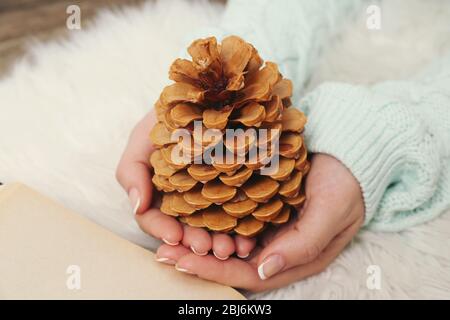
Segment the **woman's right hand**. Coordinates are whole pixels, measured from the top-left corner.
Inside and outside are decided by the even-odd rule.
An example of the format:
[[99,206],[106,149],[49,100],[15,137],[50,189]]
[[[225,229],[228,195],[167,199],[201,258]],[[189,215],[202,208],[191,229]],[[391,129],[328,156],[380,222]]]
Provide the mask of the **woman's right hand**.
[[[183,225],[174,218],[163,214],[155,204],[155,191],[152,184],[149,163],[150,154],[154,151],[154,147],[149,138],[149,134],[156,121],[156,116],[152,110],[136,126],[131,133],[128,143],[117,168],[116,175],[117,179],[128,195],[133,208],[136,220],[143,231],[152,236],[161,240],[169,245],[175,246],[181,243],[198,255],[205,255],[211,250],[218,259],[225,260],[234,253],[238,256],[244,258],[248,256],[255,245],[255,240],[237,236],[232,237],[225,234],[211,234],[203,229]],[[166,260],[162,262],[174,265],[175,261]]]

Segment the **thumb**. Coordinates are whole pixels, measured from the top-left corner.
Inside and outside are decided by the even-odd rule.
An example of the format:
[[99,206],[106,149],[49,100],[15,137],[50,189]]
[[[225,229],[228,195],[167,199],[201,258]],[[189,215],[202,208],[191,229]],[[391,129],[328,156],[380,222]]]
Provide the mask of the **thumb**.
[[133,214],[139,214],[147,211],[150,206],[152,198],[152,190],[151,177],[148,166],[146,164],[139,162],[128,162],[124,161],[119,164],[116,175],[117,179],[127,193],[129,198],[130,203],[133,209]]
[[272,242],[261,251],[258,260],[258,273],[261,279],[265,280],[284,270],[310,262],[316,259],[334,237],[337,233],[336,226],[336,222],[332,220],[331,208],[327,208],[323,201],[315,201],[311,198],[301,217],[295,223],[293,228],[274,238]]
[[116,171],[116,177],[118,181],[127,193],[134,213],[142,213],[148,210],[150,206],[152,198],[152,187],[151,176],[148,163],[150,154],[153,150],[153,146],[148,136],[154,121],[153,113],[149,113],[144,119],[140,121],[131,134],[128,144],[123,154]]

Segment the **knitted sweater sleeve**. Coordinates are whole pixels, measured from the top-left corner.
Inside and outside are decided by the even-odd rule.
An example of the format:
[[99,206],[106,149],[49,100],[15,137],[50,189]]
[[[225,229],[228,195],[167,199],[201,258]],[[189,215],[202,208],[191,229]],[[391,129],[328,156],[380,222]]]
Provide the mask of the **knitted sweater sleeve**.
[[309,119],[305,133],[310,151],[326,153],[334,156],[347,166],[358,180],[363,191],[366,209],[366,218],[365,223],[369,228],[382,231],[397,231],[432,219],[450,207],[450,56],[438,61],[424,72],[409,81],[393,81],[381,83],[372,87],[355,86],[341,83],[325,83],[304,98],[301,104]]

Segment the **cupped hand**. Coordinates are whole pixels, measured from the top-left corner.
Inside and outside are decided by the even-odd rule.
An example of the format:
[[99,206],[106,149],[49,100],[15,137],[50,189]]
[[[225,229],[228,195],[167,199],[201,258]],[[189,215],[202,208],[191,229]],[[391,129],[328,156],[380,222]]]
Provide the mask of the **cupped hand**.
[[[199,256],[205,256],[211,251],[219,260],[225,260],[234,254],[246,258],[255,246],[255,240],[238,236],[232,237],[222,234],[210,234],[205,230],[182,225],[174,218],[163,214],[158,208],[155,198],[156,193],[153,188],[149,166],[149,158],[154,149],[148,135],[156,121],[156,115],[150,111],[136,126],[131,133],[128,143],[117,168],[116,175],[117,179],[128,195],[137,221],[141,229],[150,235],[163,241],[170,247],[183,246],[187,250]],[[160,261],[171,264],[176,262],[160,256]]]
[[191,253],[185,246],[172,246],[162,245],[157,252],[158,258],[176,262],[176,268],[180,271],[196,275],[201,278],[252,291],[262,291],[283,286],[302,279],[322,271],[335,259],[351,240],[360,228],[364,220],[364,204],[361,190],[359,184],[352,174],[341,162],[330,156],[323,154],[317,154],[313,156],[311,168],[306,181],[306,202],[299,215],[287,224],[277,229],[272,229],[262,235],[258,246],[248,259],[231,258],[225,261],[219,260],[212,255],[199,256]]

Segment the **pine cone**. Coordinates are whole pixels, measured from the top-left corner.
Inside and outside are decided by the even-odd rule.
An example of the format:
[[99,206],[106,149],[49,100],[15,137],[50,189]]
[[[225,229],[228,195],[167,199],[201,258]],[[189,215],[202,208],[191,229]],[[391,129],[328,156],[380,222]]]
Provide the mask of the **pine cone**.
[[[175,82],[164,89],[155,105],[158,121],[149,135],[157,149],[151,156],[150,162],[154,172],[152,181],[157,189],[163,192],[161,211],[189,225],[219,232],[235,232],[241,235],[251,237],[259,233],[268,223],[278,225],[288,222],[292,209],[301,207],[305,199],[301,181],[310,168],[302,134],[306,120],[305,114],[291,106],[292,82],[282,77],[275,62],[263,62],[254,46],[235,36],[226,37],[219,46],[214,37],[194,41],[188,49],[192,60],[176,59],[170,68],[169,78]],[[277,169],[263,173],[275,158],[279,160]],[[266,128],[268,135],[250,134]],[[234,129],[232,139],[227,138],[228,129]]]

